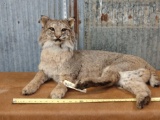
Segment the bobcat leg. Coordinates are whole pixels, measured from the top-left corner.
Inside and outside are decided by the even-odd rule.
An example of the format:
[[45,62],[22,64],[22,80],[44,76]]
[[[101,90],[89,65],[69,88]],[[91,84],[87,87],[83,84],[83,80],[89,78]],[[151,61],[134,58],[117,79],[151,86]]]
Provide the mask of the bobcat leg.
[[[65,96],[66,93],[68,89],[67,88],[63,83],[59,82],[57,86],[54,88],[50,94],[50,97],[53,99],[59,99]],[[67,80],[71,82],[74,82],[74,76],[68,75],[62,75],[58,77],[60,78],[59,79],[60,81]]]
[[65,94],[67,91],[68,90],[66,86],[61,83],[57,83],[59,84],[54,88],[50,94],[50,97],[53,99],[59,99],[65,96]]
[[121,87],[126,90],[136,95],[137,103],[136,101],[137,108],[142,109],[144,106],[145,105],[149,104],[151,97],[150,99],[151,93],[149,89],[145,83],[144,82],[136,81],[130,81],[130,82],[122,84],[120,84]]
[[156,71],[151,71],[147,69],[141,68],[139,69],[134,71],[135,76],[136,75],[138,75],[144,78],[141,79],[146,80],[143,82],[148,82],[149,80],[150,85],[153,87],[159,87],[160,83],[159,79],[158,81],[158,75],[157,77]]
[[22,94],[25,95],[32,94],[36,92],[39,88],[41,84],[43,84],[46,80],[47,82],[47,77],[44,73],[43,71],[39,71],[35,76],[31,82],[30,80],[30,83],[25,86],[22,91]]
[[120,76],[119,72],[110,70],[108,68],[104,69],[104,70],[101,76],[101,77],[96,78],[90,77],[83,79],[79,81],[78,82],[76,86],[76,88],[81,89],[92,87],[101,86],[107,85],[110,86],[116,83],[117,83],[120,78]]
[[149,89],[145,83],[150,77],[150,75],[146,74],[148,70],[142,69],[138,69],[140,70],[132,71],[120,72],[121,76],[121,79],[119,80],[118,85],[122,88],[136,95],[137,103],[136,101],[137,108],[142,109],[144,106],[145,105],[149,104],[150,100],[151,93]]
[[150,85],[153,87],[159,87],[160,85],[160,81],[158,79],[158,75],[157,77],[156,72],[151,72]]

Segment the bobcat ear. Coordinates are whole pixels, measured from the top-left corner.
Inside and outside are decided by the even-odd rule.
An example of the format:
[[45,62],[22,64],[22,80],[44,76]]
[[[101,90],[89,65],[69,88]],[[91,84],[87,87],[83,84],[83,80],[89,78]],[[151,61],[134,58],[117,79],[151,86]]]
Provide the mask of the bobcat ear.
[[51,19],[49,17],[42,15],[41,16],[41,17],[39,21],[37,22],[41,23],[42,27],[44,27],[49,19]]
[[74,26],[74,23],[75,19],[74,18],[70,18],[69,17],[68,22],[71,28],[75,27]]

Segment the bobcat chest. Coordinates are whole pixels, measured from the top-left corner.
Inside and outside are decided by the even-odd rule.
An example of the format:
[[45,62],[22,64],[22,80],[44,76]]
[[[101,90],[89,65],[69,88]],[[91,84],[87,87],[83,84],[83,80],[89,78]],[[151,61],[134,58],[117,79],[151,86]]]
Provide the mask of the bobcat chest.
[[58,80],[56,80],[58,77],[60,75],[66,74],[67,71],[66,70],[64,67],[64,64],[69,58],[68,59],[69,55],[67,52],[58,51],[54,51],[51,49],[44,49],[46,50],[42,50],[41,55],[41,60],[39,65],[39,69],[44,71],[45,74],[49,76],[48,77],[55,79],[55,80],[58,81]]

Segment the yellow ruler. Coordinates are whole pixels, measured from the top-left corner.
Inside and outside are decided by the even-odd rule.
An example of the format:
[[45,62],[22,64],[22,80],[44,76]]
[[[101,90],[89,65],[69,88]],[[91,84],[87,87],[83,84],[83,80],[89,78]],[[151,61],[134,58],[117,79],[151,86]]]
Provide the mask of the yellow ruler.
[[[41,103],[95,103],[110,102],[125,102],[136,101],[136,99],[134,98],[118,99],[45,99],[29,98],[13,98],[12,104],[13,102],[13,104],[26,103],[30,103],[34,104]],[[156,98],[151,98],[151,101],[158,102],[160,101],[160,97],[154,97]]]

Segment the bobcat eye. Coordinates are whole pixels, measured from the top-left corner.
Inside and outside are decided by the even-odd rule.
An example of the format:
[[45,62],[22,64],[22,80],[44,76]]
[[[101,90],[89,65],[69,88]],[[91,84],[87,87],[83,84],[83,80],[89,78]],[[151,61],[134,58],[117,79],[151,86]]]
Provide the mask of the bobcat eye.
[[52,31],[54,31],[56,30],[52,27],[48,28]]
[[67,30],[68,29],[64,28],[61,30],[63,32]]

